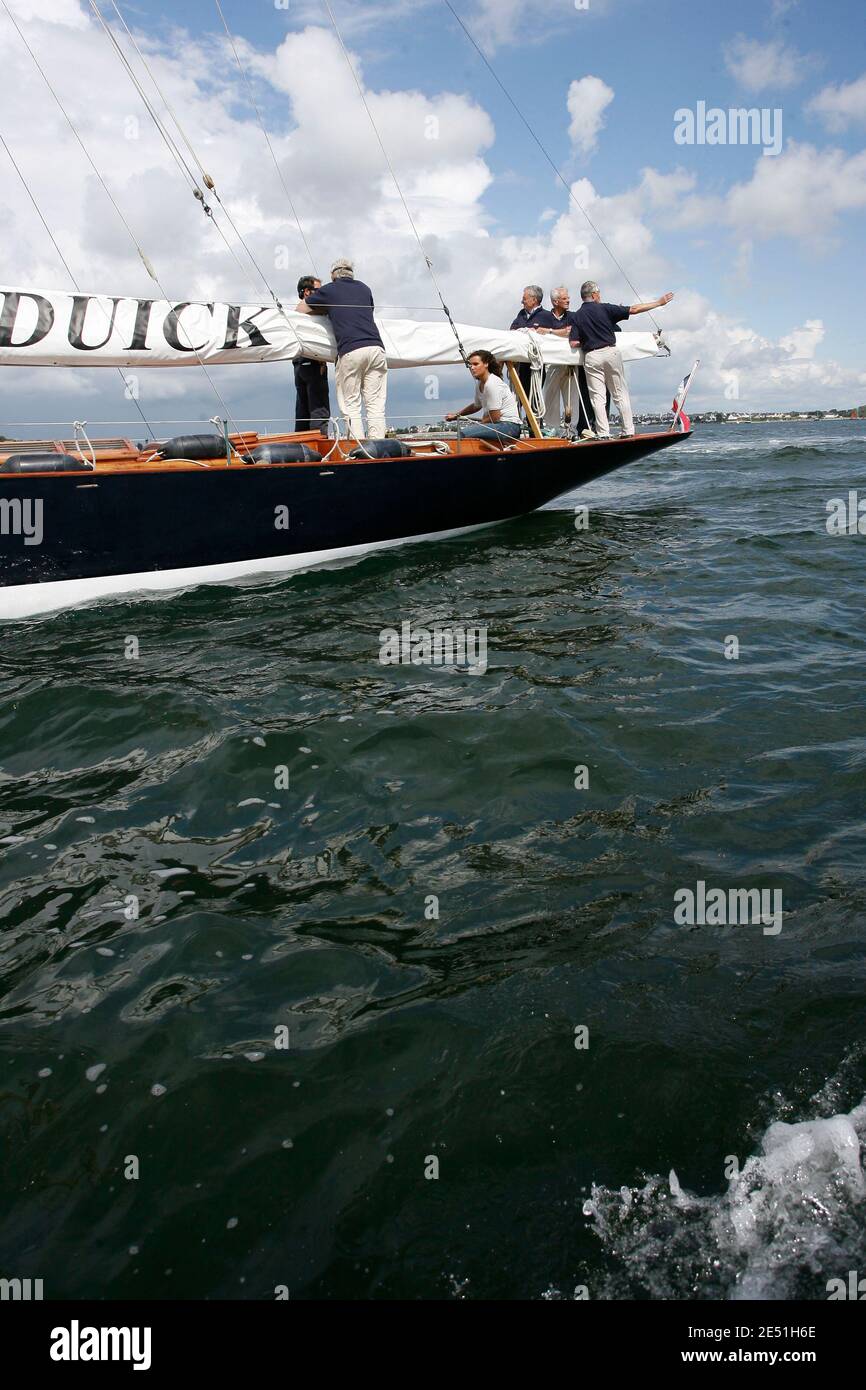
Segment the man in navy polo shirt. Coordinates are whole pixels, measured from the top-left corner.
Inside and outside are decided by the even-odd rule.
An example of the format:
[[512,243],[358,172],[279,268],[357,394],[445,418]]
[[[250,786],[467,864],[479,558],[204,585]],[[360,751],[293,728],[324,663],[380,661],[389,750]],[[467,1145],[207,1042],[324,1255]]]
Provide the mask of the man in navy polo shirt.
[[511,330],[527,328],[537,328],[546,314],[542,307],[543,291],[540,286],[531,285],[524,288],[522,299],[522,307],[510,326]]
[[[522,298],[522,307],[510,325],[510,330],[526,329],[537,330],[550,316],[542,307],[543,289],[535,284],[524,287]],[[530,397],[531,377],[531,366],[527,363],[519,363],[517,369],[519,378],[528,399]]]
[[602,303],[598,285],[593,281],[585,281],[581,287],[582,306],[573,317],[570,338],[572,349],[582,348],[589,392],[596,420],[597,438],[611,438],[605,400],[605,389],[609,389],[621,415],[623,437],[634,435],[634,425],[621,354],[616,346],[615,325],[633,315],[662,307],[674,297],[670,291],[655,301],[627,306]]
[[[328,315],[336,338],[337,354],[335,382],[340,413],[348,420],[349,433],[356,439],[384,439],[386,434],[385,408],[387,385],[387,361],[383,343],[374,319],[374,304],[372,292],[366,284],[355,279],[352,261],[341,258],[331,267],[331,283],[313,291],[297,307],[300,312]],[[367,424],[365,433],[361,404],[366,408]]]

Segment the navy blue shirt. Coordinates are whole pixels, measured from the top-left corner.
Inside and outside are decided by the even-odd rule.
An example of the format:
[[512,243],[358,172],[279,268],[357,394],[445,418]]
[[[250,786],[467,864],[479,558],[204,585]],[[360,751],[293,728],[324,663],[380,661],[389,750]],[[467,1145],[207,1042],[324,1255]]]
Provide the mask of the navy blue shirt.
[[326,308],[336,339],[338,357],[362,347],[384,347],[373,316],[374,303],[372,293],[368,286],[359,280],[345,278],[333,281],[310,293],[306,303],[312,308]]
[[548,312],[543,310],[540,305],[528,312],[522,307],[511,324],[510,329],[536,328],[540,326],[548,326],[545,322]]
[[533,321],[533,326],[548,328],[554,330],[560,330],[571,327],[576,314],[570,311],[566,311],[561,317],[557,317],[553,311],[543,311],[541,317],[537,318]]
[[570,341],[579,341],[584,353],[604,347],[612,347],[616,345],[615,334],[615,324],[629,317],[629,306],[617,305],[587,300],[572,317]]

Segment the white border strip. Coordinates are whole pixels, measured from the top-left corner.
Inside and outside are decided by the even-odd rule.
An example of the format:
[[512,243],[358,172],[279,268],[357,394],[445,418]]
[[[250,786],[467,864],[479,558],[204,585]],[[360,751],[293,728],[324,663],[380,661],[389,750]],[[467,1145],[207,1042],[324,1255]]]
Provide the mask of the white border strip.
[[336,561],[358,559],[370,553],[403,545],[462,536],[501,523],[497,520],[453,529],[331,549],[210,565],[0,587],[0,621],[30,617],[106,597],[178,590],[208,583],[223,583],[251,576],[314,569]]

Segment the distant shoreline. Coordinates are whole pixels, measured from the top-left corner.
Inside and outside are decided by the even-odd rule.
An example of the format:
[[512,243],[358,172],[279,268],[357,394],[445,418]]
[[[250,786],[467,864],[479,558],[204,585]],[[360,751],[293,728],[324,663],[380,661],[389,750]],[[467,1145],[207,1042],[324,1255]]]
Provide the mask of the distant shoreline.
[[[866,408],[861,407],[858,413],[833,411],[787,412],[759,412],[750,413],[711,411],[695,413],[689,412],[691,423],[696,424],[790,423],[827,422],[866,423]],[[634,418],[642,423],[654,423],[663,421],[669,417],[671,412],[664,414],[636,414]]]

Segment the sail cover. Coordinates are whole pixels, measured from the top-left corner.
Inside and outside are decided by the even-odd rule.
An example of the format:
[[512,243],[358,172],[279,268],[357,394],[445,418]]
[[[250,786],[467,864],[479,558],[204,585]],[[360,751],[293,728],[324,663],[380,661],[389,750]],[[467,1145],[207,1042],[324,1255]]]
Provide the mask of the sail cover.
[[[265,362],[305,357],[332,362],[336,356],[335,341],[327,318],[281,310],[272,304],[158,300],[60,291],[0,287],[3,303],[0,313],[0,365],[51,366],[158,367]],[[455,333],[449,324],[383,318],[376,316],[390,367],[444,366],[462,361]],[[528,362],[530,342],[538,346],[546,363],[575,365],[583,356],[571,349],[566,338],[458,324],[456,328],[466,353],[484,348],[503,361]],[[657,355],[660,349],[652,332],[617,334],[617,343],[626,362]]]

